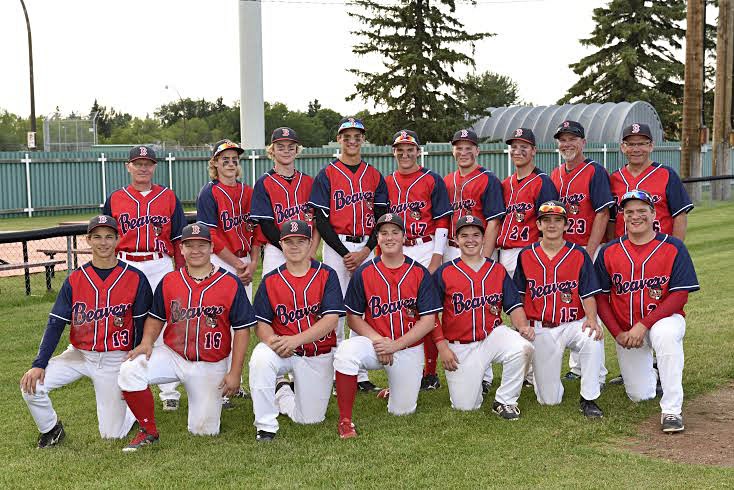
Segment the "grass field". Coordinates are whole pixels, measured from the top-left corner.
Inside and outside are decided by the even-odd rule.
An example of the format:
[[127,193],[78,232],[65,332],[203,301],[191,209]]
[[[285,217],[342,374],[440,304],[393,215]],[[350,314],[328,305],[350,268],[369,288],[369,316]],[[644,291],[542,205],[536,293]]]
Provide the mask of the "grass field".
[[[186,398],[177,413],[157,413],[162,442],[155,447],[135,454],[122,454],[123,441],[101,441],[98,435],[92,386],[85,380],[51,394],[68,434],[61,447],[45,451],[35,450],[37,431],[19,393],[18,382],[35,355],[54,295],[25,298],[21,279],[0,279],[1,334],[4,364],[0,377],[0,414],[7,431],[0,448],[0,488],[93,487],[400,487],[636,487],[681,488],[732,487],[734,469],[676,464],[632,454],[625,447],[640,421],[659,412],[658,400],[637,404],[630,402],[619,385],[606,388],[599,401],[607,416],[591,424],[578,413],[579,383],[568,384],[564,403],[556,407],[540,407],[529,389],[520,397],[521,421],[507,424],[489,413],[489,402],[477,413],[458,413],[450,409],[446,387],[420,396],[418,412],[410,417],[387,416],[385,402],[372,396],[358,395],[354,418],[361,436],[344,442],[336,436],[337,413],[335,400],[330,406],[325,424],[301,427],[281,417],[281,430],[274,444],[256,444],[251,401],[237,400],[235,409],[224,412],[220,437],[195,437],[186,432]],[[687,241],[703,291],[693,294],[687,309],[685,391],[687,400],[716,388],[734,377],[734,246],[734,203],[701,206],[691,214]],[[607,366],[613,376],[618,372],[612,341],[607,337]],[[383,373],[371,374],[377,384],[386,382]],[[66,335],[58,349],[65,347]]]

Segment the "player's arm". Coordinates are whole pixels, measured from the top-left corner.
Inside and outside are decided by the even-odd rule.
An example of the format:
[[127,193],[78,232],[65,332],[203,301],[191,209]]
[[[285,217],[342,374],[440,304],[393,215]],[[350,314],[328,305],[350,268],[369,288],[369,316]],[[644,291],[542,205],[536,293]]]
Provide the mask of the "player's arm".
[[601,243],[607,233],[609,221],[609,208],[605,208],[595,214],[588,242],[586,249],[589,255],[593,257],[596,250]]
[[175,267],[178,269],[185,266],[185,260],[180,250],[181,245],[180,241],[183,228],[186,226],[187,222],[181,202],[174,194],[175,203],[171,221],[171,233],[170,237],[173,249],[173,255]]
[[450,216],[445,216],[437,219],[437,226],[434,233],[434,247],[432,256],[427,270],[432,274],[440,267],[443,262],[443,257],[448,239],[448,232]]
[[673,228],[672,235],[677,238],[683,242],[685,239],[687,228],[687,213],[682,212],[673,218]]
[[152,305],[153,295],[150,285],[145,275],[138,271],[138,276],[139,280],[138,287],[133,305],[133,321],[134,325],[133,340],[131,347],[134,348],[138,346],[142,339],[144,330],[144,324]]
[[314,228],[312,231],[312,241],[309,253],[309,256],[313,259],[317,258],[318,251],[321,241],[321,237],[318,229]]
[[431,332],[435,328],[436,318],[436,314],[429,314],[421,317],[409,331],[399,338],[394,340],[385,337],[381,337],[376,340],[372,340],[375,351],[378,355],[389,355],[414,345]]
[[243,328],[235,330],[233,338],[231,365],[230,369],[221,382],[219,386],[222,391],[222,396],[231,396],[239,391],[243,366],[249,343],[249,339],[250,335],[249,328]]
[[593,336],[594,340],[601,340],[603,337],[603,331],[597,320],[597,304],[594,296],[590,296],[581,300],[582,302],[585,314],[585,320],[582,326],[582,331],[589,330],[588,335]]
[[320,208],[316,208],[315,211],[316,228],[324,242],[328,245],[340,255],[343,257],[349,253],[349,251],[341,241],[331,225],[327,212]]
[[527,318],[523,305],[523,300],[520,289],[518,287],[517,282],[524,284],[525,280],[520,259],[518,257],[518,263],[515,275],[515,281],[506,272],[503,280],[502,297],[504,311],[509,315],[512,325],[516,328],[520,335],[530,341],[534,341],[535,333],[534,329]]
[[[614,239],[615,237],[615,233],[616,225],[614,221],[611,221],[611,217],[610,220],[607,225],[606,230],[606,242],[608,242]],[[614,212],[614,208],[612,208],[612,212]]]
[[259,219],[258,223],[261,230],[263,234],[267,239],[270,244],[281,250],[281,247],[279,242],[280,238],[280,233],[275,224],[274,220],[268,219]]
[[245,265],[244,273],[240,276],[239,276],[245,285],[249,285],[252,281],[256,272],[261,254],[262,247],[253,237],[250,253],[249,252],[250,259],[250,263],[246,264]]
[[319,340],[334,330],[338,323],[339,314],[334,313],[325,315],[310,327],[296,335],[290,336],[277,336],[272,342],[271,347],[280,357],[288,357],[293,354],[295,350],[303,345]]
[[490,258],[494,252],[496,248],[496,244],[499,233],[500,225],[500,218],[490,219],[492,220],[487,221],[484,235],[482,252],[483,256]]

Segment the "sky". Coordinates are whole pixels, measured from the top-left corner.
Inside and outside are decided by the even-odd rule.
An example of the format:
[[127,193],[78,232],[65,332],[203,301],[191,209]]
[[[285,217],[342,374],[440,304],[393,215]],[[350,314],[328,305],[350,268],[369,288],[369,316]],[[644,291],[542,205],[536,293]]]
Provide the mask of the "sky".
[[[157,107],[182,97],[213,100],[221,96],[228,105],[240,98],[238,0],[25,0],[32,28],[37,116],[53,113],[57,106],[64,112],[88,113],[96,97],[100,104],[139,116],[152,115]],[[321,105],[345,114],[372,107],[359,100],[348,102],[344,99],[353,92],[356,79],[347,68],[380,71],[379,58],[359,58],[351,52],[359,24],[348,16],[342,0],[262,0],[264,100],[284,103],[291,109],[306,110],[309,100],[318,99]],[[593,30],[592,10],[606,3],[600,0],[478,0],[477,5],[459,4],[456,14],[469,32],[488,31],[497,35],[477,43],[474,57],[477,73],[489,70],[509,76],[518,83],[521,100],[536,105],[553,105],[578,78],[567,66],[593,51],[578,42]],[[27,35],[22,9],[19,0],[0,1],[0,108],[26,117],[30,114]]]

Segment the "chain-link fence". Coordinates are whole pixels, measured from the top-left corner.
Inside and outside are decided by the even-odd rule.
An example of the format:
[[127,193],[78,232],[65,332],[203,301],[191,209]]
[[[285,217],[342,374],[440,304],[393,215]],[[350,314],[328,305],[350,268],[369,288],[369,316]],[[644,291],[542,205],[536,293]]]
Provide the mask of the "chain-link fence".
[[93,145],[97,144],[97,125],[96,127],[98,113],[94,112],[87,117],[70,118],[64,119],[58,116],[52,116],[44,120],[43,137],[44,135],[43,151],[57,151],[61,152],[76,151],[84,151],[91,150]]

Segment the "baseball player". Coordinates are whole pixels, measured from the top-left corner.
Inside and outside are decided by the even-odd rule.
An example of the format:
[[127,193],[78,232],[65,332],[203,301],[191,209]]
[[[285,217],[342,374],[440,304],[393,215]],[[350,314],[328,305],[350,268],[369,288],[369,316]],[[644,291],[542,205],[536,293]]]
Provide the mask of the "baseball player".
[[619,202],[627,234],[606,244],[601,250],[595,264],[603,293],[598,299],[600,316],[616,341],[618,359],[628,397],[634,401],[653,399],[656,394],[656,378],[653,368],[653,350],[657,356],[658,370],[663,393],[660,401],[662,430],[669,433],[683,431],[682,403],[683,399],[682,377],[684,364],[683,338],[686,326],[684,309],[689,293],[699,289],[697,277],[688,251],[682,241],[670,235],[656,232],[655,225],[657,218],[654,197],[648,192],[636,189],[623,194]]
[[[323,262],[335,270],[339,278],[341,289],[344,294],[352,274],[360,265],[372,258],[377,239],[372,233],[377,219],[388,210],[388,194],[384,179],[378,170],[361,159],[361,147],[365,140],[366,129],[362,121],[353,117],[341,119],[337,135],[341,150],[340,157],[323,168],[314,180],[309,204],[315,208],[316,226],[324,242],[323,253]],[[365,392],[380,391],[369,379],[366,369],[359,373],[359,390]],[[338,345],[344,338],[344,319],[340,318],[336,332]]]
[[[525,316],[517,287],[500,264],[481,255],[486,220],[467,214],[458,220],[455,227],[455,235],[461,250],[461,256],[441,266],[434,276],[443,306],[442,326],[437,326],[433,333],[446,374],[452,407],[459,410],[476,410],[481,406],[484,397],[482,383],[484,374],[494,361],[503,365],[502,382],[496,392],[492,410],[505,420],[518,420],[520,413],[517,404],[527,370],[533,354],[533,346],[525,337],[532,339],[533,332]],[[502,324],[501,309],[509,314],[520,333]]]
[[[477,134],[471,129],[460,129],[452,136],[452,152],[458,169],[444,178],[453,212],[451,218],[448,243],[444,257],[445,262],[459,257],[461,253],[455,235],[456,224],[461,217],[471,215],[485,219],[485,228],[482,252],[485,257],[496,257],[495,248],[500,225],[505,214],[501,183],[494,173],[480,166],[477,161],[480,153]],[[436,363],[438,352],[433,345],[426,345],[426,378],[431,375],[435,376]],[[493,377],[492,369],[488,369],[483,382],[483,393],[486,394],[490,389]]]
[[[117,259],[115,249],[119,240],[117,223],[112,217],[102,215],[91,219],[88,225],[87,240],[92,251],[92,260],[71,273],[64,282],[51,312],[38,354],[30,369],[23,376],[20,383],[23,397],[40,432],[37,448],[46,448],[58,444],[65,436],[63,425],[51,403],[48,392],[87,377],[92,380],[96,398],[99,431],[102,438],[124,438],[134,423],[134,418],[123,401],[116,380],[126,353],[140,342],[144,321],[152,302],[152,293],[145,275],[130,265]],[[62,354],[51,358],[67,323],[71,324],[70,339],[71,345]]]
[[566,348],[579,352],[581,368],[581,391],[579,408],[587,418],[600,418],[604,414],[595,401],[600,395],[600,375],[603,331],[597,320],[597,309],[594,295],[600,292],[593,264],[587,252],[580,246],[564,239],[564,233],[569,225],[568,212],[561,201],[549,201],[539,205],[536,223],[542,236],[538,242],[522,249],[518,257],[514,278],[523,300],[526,316],[534,323],[535,333],[534,341],[535,353],[533,360],[534,386],[538,402],[544,405],[555,405],[561,403],[564,391],[560,376],[562,357]]
[[280,228],[284,222],[296,219],[307,221],[312,228],[312,244],[311,257],[315,257],[320,241],[318,231],[313,228],[314,209],[308,202],[312,190],[313,178],[295,169],[295,159],[302,149],[296,132],[292,128],[282,127],[274,130],[271,136],[271,143],[266,149],[268,157],[274,162],[274,167],[258,179],[253,190],[252,218],[257,220],[260,229],[265,238],[266,243],[263,254],[262,272],[263,276],[285,263],[285,258],[280,246]]
[[[417,160],[421,151],[418,136],[414,131],[404,129],[396,133],[393,138],[393,151],[398,169],[385,179],[388,191],[390,213],[400,215],[406,227],[403,253],[428,269],[430,273],[434,273],[442,263],[447,240],[449,222],[452,212],[444,180],[436,173],[419,165]],[[441,386],[436,372],[436,348],[430,336],[425,337],[426,366],[421,384],[421,390],[433,390]]]
[[[134,451],[158,441],[159,437],[155,421],[153,397],[148,384],[180,381],[186,389],[189,403],[188,430],[196,435],[215,435],[220,431],[221,397],[233,394],[239,389],[241,373],[249,339],[249,328],[255,324],[254,314],[243,285],[238,278],[224,269],[213,265],[210,260],[213,249],[211,234],[206,225],[192,224],[182,230],[182,252],[186,262],[184,267],[165,276],[154,293],[153,302],[140,345],[128,354],[128,360],[122,364],[118,380],[119,386],[127,403],[139,424],[141,430],[122,451]],[[164,345],[153,346],[163,327],[165,321],[168,325],[163,333]],[[227,369],[227,359],[233,350],[231,368]]]
[[397,214],[386,213],[377,220],[377,234],[382,256],[373,259],[358,268],[349,284],[345,300],[351,328],[360,335],[341,342],[336,352],[334,362],[339,419],[338,432],[341,438],[351,438],[357,435],[352,419],[352,410],[357,389],[357,375],[360,369],[384,369],[387,373],[389,387],[388,412],[395,415],[412,414],[416,409],[424,358],[423,339],[435,326],[435,314],[442,309],[436,288],[427,269],[402,253],[405,227],[402,220]]
[[[611,210],[614,204],[610,189],[609,175],[603,167],[593,160],[585,157],[583,152],[586,144],[584,127],[576,121],[568,120],[561,123],[554,134],[563,163],[552,171],[551,178],[559,194],[559,199],[566,207],[568,214],[568,227],[564,237],[567,241],[583,246],[593,261],[600,245],[604,240]],[[564,376],[564,380],[580,380],[581,370],[577,352],[572,350],[569,359],[569,370]],[[602,364],[600,374],[602,383],[606,381],[607,370],[605,366],[603,343],[602,338]]]
[[[184,264],[179,242],[186,219],[180,202],[172,190],[152,183],[157,163],[155,151],[148,146],[135,146],[130,151],[126,167],[131,179],[131,185],[113,192],[107,199],[103,207],[103,214],[113,217],[117,221],[120,238],[117,248],[118,257],[143,272],[147,278],[153,292],[165,274],[174,270],[174,264],[178,268]],[[160,385],[160,397],[164,411],[178,410],[180,394],[177,390],[177,383]],[[157,341],[162,344],[162,338]]]
[[[312,232],[310,224],[301,220],[289,220],[281,224],[280,243],[287,262],[266,275],[258,289],[254,305],[257,322],[256,332],[260,342],[253,351],[249,365],[250,388],[252,395],[258,441],[272,441],[278,430],[277,416],[279,412],[302,424],[320,423],[324,420],[332,389],[334,352],[336,348],[336,337],[334,333],[339,317],[345,315],[344,303],[337,275],[333,269],[311,258]],[[292,372],[293,383],[286,382],[282,377]]]

